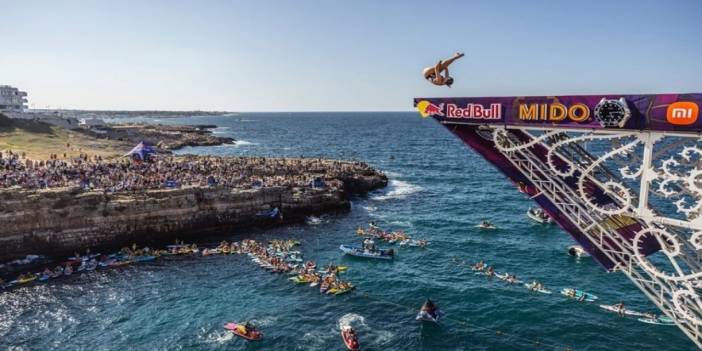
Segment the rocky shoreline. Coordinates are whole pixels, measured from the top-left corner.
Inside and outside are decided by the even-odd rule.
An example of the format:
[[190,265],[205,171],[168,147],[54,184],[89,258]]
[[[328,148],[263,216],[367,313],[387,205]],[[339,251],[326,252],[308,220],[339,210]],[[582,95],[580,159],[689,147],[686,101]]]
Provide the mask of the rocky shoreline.
[[162,152],[168,152],[188,146],[213,146],[225,144],[230,144],[235,141],[233,138],[216,136],[212,135],[211,129],[218,127],[213,125],[169,125],[137,123],[131,123],[129,124],[112,124],[93,130],[85,131],[92,136],[98,138],[125,141],[135,144],[144,141],[155,146]]
[[[37,190],[7,189],[0,190],[0,229],[0,262],[22,257],[27,254],[38,254],[58,257],[88,248],[98,249],[114,248],[134,242],[141,244],[170,241],[176,238],[194,238],[215,233],[233,234],[255,226],[272,226],[303,221],[306,216],[350,210],[349,197],[387,186],[387,177],[382,173],[366,167],[354,167],[352,171],[327,182],[340,181],[342,186],[316,188],[275,186],[250,189],[240,189],[217,186],[194,186],[171,189],[158,189],[135,192],[109,193],[94,191],[84,191],[79,188],[61,188]],[[283,216],[273,218],[262,215],[277,207]]]

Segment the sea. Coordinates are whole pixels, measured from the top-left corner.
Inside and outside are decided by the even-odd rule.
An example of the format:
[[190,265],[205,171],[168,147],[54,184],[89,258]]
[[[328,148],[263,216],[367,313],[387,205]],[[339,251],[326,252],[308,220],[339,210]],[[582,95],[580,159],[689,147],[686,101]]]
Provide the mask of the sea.
[[[624,302],[629,310],[656,311],[655,307],[622,273],[607,273],[593,259],[569,257],[567,247],[576,243],[559,226],[534,223],[524,213],[535,204],[489,164],[436,122],[408,112],[348,113],[243,113],[220,116],[130,119],[167,124],[212,124],[216,135],[236,138],[235,144],[207,147],[188,147],[178,154],[325,158],[363,161],[388,174],[388,187],[353,199],[350,213],[322,216],[318,224],[299,224],[276,228],[221,233],[217,238],[204,238],[200,245],[215,245],[220,240],[298,239],[306,259],[350,266],[344,277],[357,287],[352,293],[338,296],[321,295],[316,288],[291,284],[286,276],[262,271],[244,255],[164,258],[154,262],[95,272],[0,292],[0,350],[345,350],[338,326],[348,323],[357,330],[362,350],[695,350],[695,346],[674,326],[652,325],[604,311],[597,305]],[[386,230],[401,230],[415,238],[429,240],[427,248],[400,247],[393,262],[366,260],[341,255],[338,245],[359,243],[354,231],[372,221]],[[538,280],[554,293],[550,295],[530,292],[525,287],[489,280],[472,272],[469,266],[480,260],[526,281]],[[253,320],[265,336],[261,342],[248,342],[223,329],[225,322]],[[414,317],[426,298],[431,298],[445,315],[438,325],[417,322]],[[600,303],[585,303],[567,299],[558,292],[569,286],[597,295]],[[484,219],[497,224],[497,230],[481,230],[475,226]]]

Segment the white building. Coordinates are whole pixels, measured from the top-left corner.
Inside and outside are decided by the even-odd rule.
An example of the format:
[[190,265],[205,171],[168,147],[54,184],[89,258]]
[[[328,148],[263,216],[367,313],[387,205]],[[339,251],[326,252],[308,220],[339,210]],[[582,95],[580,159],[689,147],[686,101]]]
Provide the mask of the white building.
[[27,107],[27,93],[19,90],[19,89],[6,85],[0,85],[0,112],[23,112]]

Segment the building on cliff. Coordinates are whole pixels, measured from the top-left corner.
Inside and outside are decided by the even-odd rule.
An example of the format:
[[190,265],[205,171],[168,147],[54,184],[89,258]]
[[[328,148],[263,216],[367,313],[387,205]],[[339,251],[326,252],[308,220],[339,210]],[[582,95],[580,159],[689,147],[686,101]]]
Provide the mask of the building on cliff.
[[16,88],[8,85],[0,85],[0,112],[24,112],[27,107],[27,93]]

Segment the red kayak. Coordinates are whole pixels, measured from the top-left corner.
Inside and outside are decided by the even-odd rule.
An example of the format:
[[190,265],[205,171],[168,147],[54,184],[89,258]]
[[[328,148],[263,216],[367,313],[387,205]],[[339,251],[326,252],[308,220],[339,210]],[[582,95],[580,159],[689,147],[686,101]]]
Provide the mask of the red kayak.
[[360,347],[357,336],[352,328],[348,326],[344,327],[343,327],[341,331],[341,335],[345,344],[348,349],[349,350],[354,351],[359,350]]
[[[263,335],[260,331],[253,329],[246,329],[243,324],[232,323],[228,323],[223,327],[230,331],[234,334],[247,340],[252,341],[258,341],[262,339]],[[247,332],[242,332],[245,330]]]

